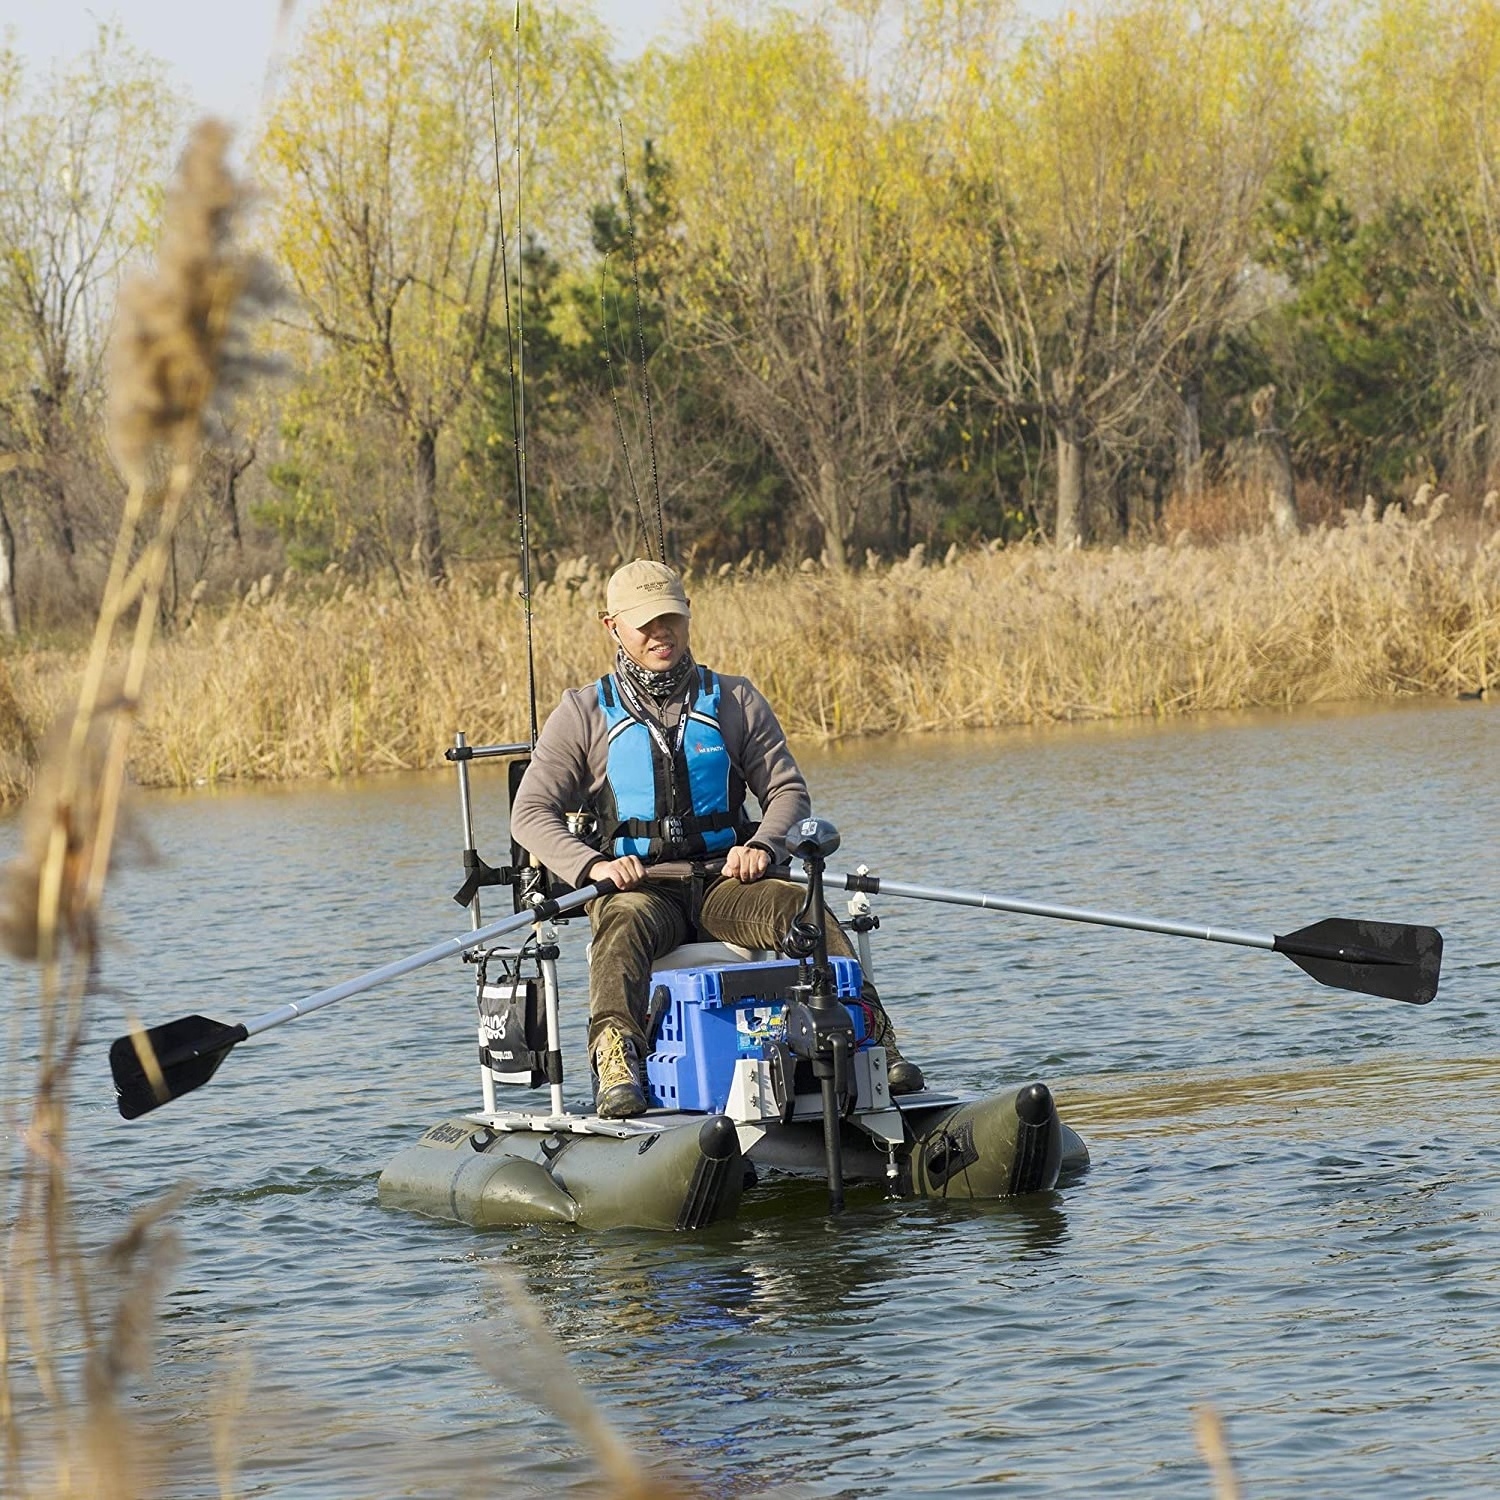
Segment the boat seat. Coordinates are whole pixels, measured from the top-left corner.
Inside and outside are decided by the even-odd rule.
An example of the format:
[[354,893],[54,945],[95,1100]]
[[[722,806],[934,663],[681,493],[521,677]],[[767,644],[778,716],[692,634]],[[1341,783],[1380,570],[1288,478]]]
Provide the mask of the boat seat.
[[712,967],[720,965],[770,961],[776,957],[771,950],[751,949],[735,944],[711,940],[683,944],[654,960],[653,971],[676,969]]
[[[771,950],[751,949],[735,944],[711,940],[683,944],[656,959],[653,964],[653,972],[662,970],[707,967],[754,962],[770,962],[778,956]],[[586,960],[592,962],[592,942],[585,949]]]

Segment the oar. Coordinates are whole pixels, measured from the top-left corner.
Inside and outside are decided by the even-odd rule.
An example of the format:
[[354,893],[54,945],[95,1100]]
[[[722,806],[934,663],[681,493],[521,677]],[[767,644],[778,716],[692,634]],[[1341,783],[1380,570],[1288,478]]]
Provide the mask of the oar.
[[196,1014],[115,1039],[109,1052],[120,1114],[131,1120],[208,1083],[225,1056],[239,1043],[255,1035],[430,964],[533,924],[578,908],[615,887],[601,881],[452,938],[311,995],[280,1006],[246,1023],[226,1024]]
[[[897,883],[873,875],[824,876],[830,888],[841,878],[845,890],[882,894],[1144,931],[1269,950],[1284,954],[1317,981],[1327,986],[1415,1004],[1428,1003],[1437,994],[1443,941],[1436,928],[1360,920],[1324,919],[1285,936],[1272,935],[1010,899],[987,894]],[[788,877],[796,883],[807,884],[807,873],[795,871]]]

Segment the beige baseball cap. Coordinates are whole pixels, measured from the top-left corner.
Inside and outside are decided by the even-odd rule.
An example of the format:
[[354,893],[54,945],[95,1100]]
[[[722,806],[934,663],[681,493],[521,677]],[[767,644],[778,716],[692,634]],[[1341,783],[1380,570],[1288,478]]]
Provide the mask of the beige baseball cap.
[[660,615],[677,614],[690,618],[689,603],[681,578],[664,564],[649,560],[637,559],[619,568],[608,581],[605,614],[638,628]]

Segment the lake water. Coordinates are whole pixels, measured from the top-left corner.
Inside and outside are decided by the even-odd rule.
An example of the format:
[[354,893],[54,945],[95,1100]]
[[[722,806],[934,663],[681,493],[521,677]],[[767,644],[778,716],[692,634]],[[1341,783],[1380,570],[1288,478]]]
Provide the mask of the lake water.
[[[1222,1413],[1246,1492],[1268,1496],[1460,1496],[1500,1490],[1500,936],[1500,712],[1481,704],[1426,705],[895,741],[802,753],[819,812],[843,830],[836,870],[862,863],[895,880],[1282,934],[1328,915],[1435,924],[1447,939],[1442,991],[1425,1009],[1321,988],[1278,954],[882,898],[875,971],[909,1052],[944,1087],[977,1091],[1042,1077],[1093,1152],[1091,1171],[1061,1192],[991,1205],[887,1204],[865,1193],[830,1221],[819,1189],[789,1185],[737,1223],[692,1236],[531,1229],[485,1234],[381,1209],[374,1184],[385,1159],[448,1111],[477,1105],[470,970],[446,962],[245,1043],[207,1087],[135,1123],[116,1116],[105,1053],[131,1014],[151,1024],[194,1012],[237,1021],[462,931],[459,804],[449,775],[137,800],[156,862],[135,857],[113,882],[96,1035],[77,1072],[72,1132],[82,1236],[99,1244],[163,1189],[189,1178],[198,1188],[177,1216],[185,1254],[168,1281],[153,1370],[136,1406],[163,1464],[157,1496],[218,1496],[209,1431],[229,1389],[243,1393],[230,1427],[239,1494],[291,1497],[583,1494],[595,1472],[589,1452],[528,1390],[533,1375],[497,1267],[525,1282],[584,1386],[637,1447],[715,1495],[1210,1495],[1191,1416],[1205,1402]],[[481,853],[505,857],[501,773],[475,767]],[[582,1036],[582,923],[564,933],[569,1038]]]

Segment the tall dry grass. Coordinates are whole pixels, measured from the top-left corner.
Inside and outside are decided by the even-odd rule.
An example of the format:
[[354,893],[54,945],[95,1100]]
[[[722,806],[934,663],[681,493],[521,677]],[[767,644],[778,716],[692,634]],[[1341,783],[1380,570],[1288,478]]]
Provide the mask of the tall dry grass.
[[[750,677],[768,694],[793,737],[819,738],[1464,692],[1500,687],[1500,531],[1466,522],[1411,518],[1395,508],[1289,538],[1266,533],[1217,543],[1069,553],[1034,545],[970,554],[939,568],[912,563],[850,577],[776,571],[691,579],[697,656]],[[136,738],[131,769],[142,784],[178,786],[237,779],[321,776],[432,766],[460,727],[473,739],[524,740],[528,722],[523,616],[513,577],[471,573],[439,589],[329,591],[326,583],[253,589],[250,601],[216,619],[201,616],[157,652],[152,696]],[[603,594],[603,570],[576,565],[534,593],[534,622],[539,708],[543,715],[563,690],[609,667],[609,644],[591,617]],[[39,724],[59,684],[56,656],[11,662],[18,719]]]

